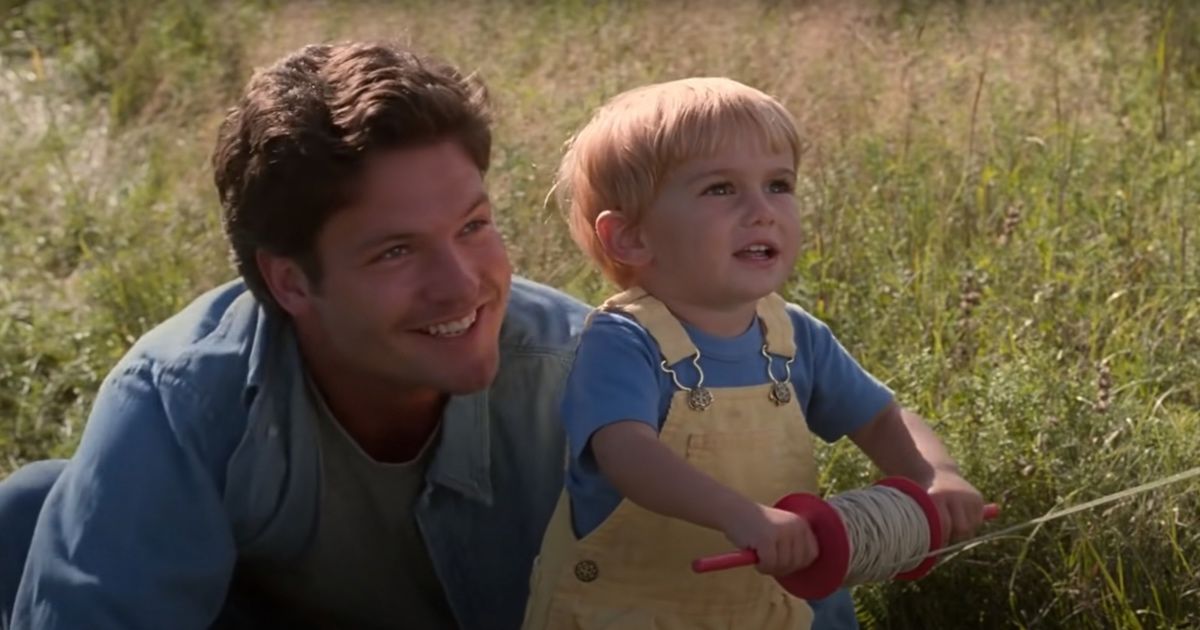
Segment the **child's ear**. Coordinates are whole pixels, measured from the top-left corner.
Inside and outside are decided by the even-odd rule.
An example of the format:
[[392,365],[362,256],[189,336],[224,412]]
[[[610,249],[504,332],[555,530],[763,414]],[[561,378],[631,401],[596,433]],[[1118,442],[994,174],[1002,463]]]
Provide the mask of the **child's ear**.
[[651,262],[652,256],[642,237],[640,229],[630,223],[625,214],[617,210],[604,210],[597,216],[594,226],[598,237],[607,255],[614,260],[629,267],[639,267],[647,265]]

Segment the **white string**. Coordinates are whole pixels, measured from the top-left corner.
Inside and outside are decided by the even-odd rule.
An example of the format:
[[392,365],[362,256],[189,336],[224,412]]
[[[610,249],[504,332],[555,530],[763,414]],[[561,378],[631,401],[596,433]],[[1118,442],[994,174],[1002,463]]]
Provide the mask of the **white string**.
[[850,564],[844,584],[849,586],[891,579],[897,574],[913,569],[928,557],[973,547],[1030,526],[1041,524],[1174,483],[1200,476],[1200,466],[1189,470],[1130,488],[1061,510],[963,542],[931,552],[929,548],[929,525],[923,510],[911,497],[891,487],[877,486],[847,492],[829,498],[828,503],[836,510],[845,526],[850,545]]
[[902,564],[922,560],[926,557],[939,555],[961,550],[969,549],[989,541],[1007,536],[1014,532],[1033,526],[1050,522],[1077,513],[1147,492],[1168,485],[1200,476],[1200,465],[1191,469],[1126,489],[1073,506],[1049,512],[1042,516],[996,531],[931,552],[923,550],[920,558],[911,557],[904,560]]
[[850,564],[844,584],[850,586],[871,582],[888,580],[898,573],[912,569],[921,562],[929,547],[930,533],[928,521],[921,507],[911,498],[899,490],[885,486],[873,486],[830,497],[828,502],[838,513],[845,526],[850,545]]

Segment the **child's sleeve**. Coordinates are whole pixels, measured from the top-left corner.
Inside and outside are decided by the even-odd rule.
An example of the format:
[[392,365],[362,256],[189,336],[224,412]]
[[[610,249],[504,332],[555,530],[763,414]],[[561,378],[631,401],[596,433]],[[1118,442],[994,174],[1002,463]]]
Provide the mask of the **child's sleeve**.
[[827,325],[798,307],[789,304],[788,310],[794,325],[798,352],[797,363],[804,361],[808,369],[793,370],[793,383],[800,395],[808,424],[813,432],[827,442],[833,442],[863,426],[894,400],[893,392],[858,363],[838,340]]
[[586,467],[592,465],[589,444],[592,435],[603,427],[618,421],[631,420],[645,423],[658,431],[660,422],[659,409],[660,394],[657,373],[658,347],[641,326],[625,316],[604,312],[597,312],[591,324],[582,334],[573,366],[567,380],[562,405],[562,415],[571,455]]

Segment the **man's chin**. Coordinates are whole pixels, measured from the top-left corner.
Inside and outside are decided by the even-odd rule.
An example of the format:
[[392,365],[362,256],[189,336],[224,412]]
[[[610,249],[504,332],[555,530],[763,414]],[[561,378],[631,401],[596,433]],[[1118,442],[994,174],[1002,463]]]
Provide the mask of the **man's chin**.
[[498,374],[498,360],[492,360],[464,369],[455,370],[441,379],[443,390],[452,395],[467,395],[476,393],[490,387]]

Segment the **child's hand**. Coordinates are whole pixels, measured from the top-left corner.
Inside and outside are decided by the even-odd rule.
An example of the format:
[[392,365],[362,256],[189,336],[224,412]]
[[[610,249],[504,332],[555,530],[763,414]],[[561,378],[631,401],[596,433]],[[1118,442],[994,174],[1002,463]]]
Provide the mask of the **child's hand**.
[[929,487],[928,492],[937,508],[942,521],[943,544],[969,539],[983,522],[984,500],[980,492],[956,472],[945,470],[936,473]]
[[754,549],[759,559],[757,570],[761,573],[776,576],[788,575],[811,564],[818,554],[817,541],[806,520],[793,513],[747,501],[745,506],[735,511],[723,529],[730,541],[739,548]]

